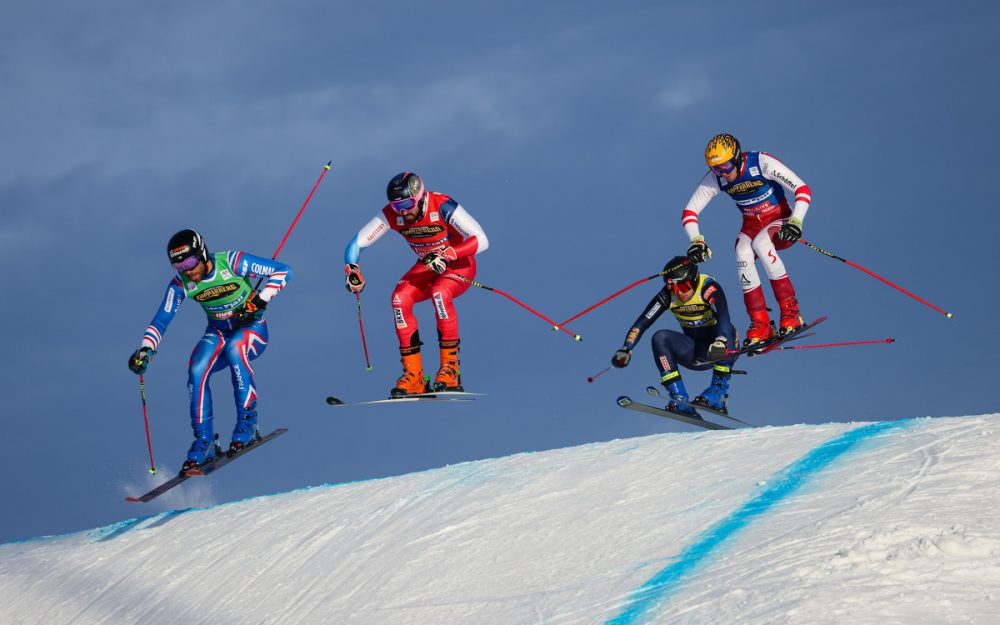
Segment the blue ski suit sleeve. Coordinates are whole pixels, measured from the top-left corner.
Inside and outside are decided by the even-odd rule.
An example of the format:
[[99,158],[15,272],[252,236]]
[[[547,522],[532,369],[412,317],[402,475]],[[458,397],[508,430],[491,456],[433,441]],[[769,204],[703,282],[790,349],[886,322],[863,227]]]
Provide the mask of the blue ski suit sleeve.
[[641,315],[635,321],[629,331],[623,345],[623,346],[631,351],[638,342],[643,334],[663,313],[669,310],[671,294],[665,289],[661,289],[648,304]]
[[179,278],[175,275],[167,286],[163,300],[154,317],[144,333],[141,345],[156,350],[167,328],[175,315],[177,310],[186,297],[185,290]]
[[263,283],[258,294],[264,301],[269,302],[279,292],[283,289],[292,276],[292,270],[288,265],[273,259],[264,258],[238,251],[228,252],[228,262],[237,275],[252,279],[257,278],[267,278],[266,282]]

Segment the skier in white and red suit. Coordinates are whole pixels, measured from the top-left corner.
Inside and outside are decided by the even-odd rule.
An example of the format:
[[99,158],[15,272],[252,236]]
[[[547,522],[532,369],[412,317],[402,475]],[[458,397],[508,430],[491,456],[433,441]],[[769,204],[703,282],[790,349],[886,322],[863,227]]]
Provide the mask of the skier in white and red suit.
[[[412,172],[402,172],[391,179],[387,187],[388,204],[351,239],[345,251],[346,288],[353,293],[360,293],[365,285],[358,263],[362,249],[370,246],[391,229],[400,233],[420,259],[403,275],[392,293],[391,302],[404,372],[390,392],[393,397],[432,391],[462,391],[458,354],[460,341],[454,300],[467,290],[476,274],[475,255],[488,249],[488,238],[479,223],[455,200],[444,194],[426,190],[420,177]],[[428,299],[434,300],[440,352],[440,367],[430,388],[425,384],[420,349],[421,343],[412,305]]]
[[[760,151],[743,152],[737,139],[729,134],[718,134],[708,143],[705,153],[706,162],[710,168],[691,197],[682,214],[682,224],[691,242],[687,257],[700,264],[711,257],[711,251],[699,230],[698,216],[712,198],[724,191],[731,196],[743,215],[742,227],[736,241],[736,258],[745,305],[751,321],[744,343],[749,345],[766,340],[773,335],[759,275],[755,263],[759,258],[764,266],[780,310],[778,334],[783,335],[804,325],[795,291],[777,251],[791,247],[802,235],[803,220],[811,202],[811,190],[792,170],[774,156]],[[794,197],[794,205],[790,206],[785,192]]]

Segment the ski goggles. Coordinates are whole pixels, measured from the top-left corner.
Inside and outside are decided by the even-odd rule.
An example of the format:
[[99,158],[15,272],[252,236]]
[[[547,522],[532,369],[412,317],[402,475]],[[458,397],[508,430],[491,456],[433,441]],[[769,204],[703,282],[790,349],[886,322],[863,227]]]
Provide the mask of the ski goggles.
[[398,213],[403,213],[414,209],[419,201],[418,199],[412,198],[406,198],[404,199],[391,201],[390,204],[394,211]]
[[396,213],[401,213],[408,212],[416,208],[423,196],[422,192],[417,197],[413,197],[390,201],[390,205]]
[[396,213],[403,213],[408,212],[417,208],[425,193],[422,183],[419,192],[414,196],[394,200],[390,200],[390,205]]
[[684,280],[675,282],[672,281],[667,283],[672,292],[679,294],[689,291],[693,288],[693,283],[689,280]]
[[172,263],[172,265],[177,271],[187,272],[193,270],[202,260],[196,255],[192,255],[178,262]]
[[715,174],[721,176],[732,173],[735,168],[735,164],[731,160],[719,165],[713,166],[711,168]]

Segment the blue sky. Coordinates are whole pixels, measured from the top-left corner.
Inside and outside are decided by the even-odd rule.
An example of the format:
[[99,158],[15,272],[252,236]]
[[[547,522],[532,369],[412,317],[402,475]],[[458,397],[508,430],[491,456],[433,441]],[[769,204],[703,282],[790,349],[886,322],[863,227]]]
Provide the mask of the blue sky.
[[[125,367],[170,278],[164,243],[178,228],[197,227],[214,250],[239,249],[269,257],[328,159],[334,164],[279,258],[293,266],[296,277],[269,310],[271,345],[256,367],[262,428],[287,426],[291,434],[210,479],[216,501],[308,485],[378,477],[480,458],[682,429],[614,406],[618,394],[638,395],[657,378],[646,338],[628,369],[585,382],[604,366],[657,286],[648,283],[577,321],[578,344],[496,294],[474,289],[458,300],[466,388],[490,394],[474,404],[329,409],[322,399],[332,393],[349,399],[382,396],[400,371],[388,296],[413,256],[399,237],[389,235],[364,253],[364,314],[374,372],[364,371],[354,299],[342,290],[343,246],[383,203],[386,180],[403,168],[420,172],[429,187],[456,197],[485,227],[492,245],[480,259],[479,279],[560,320],[651,272],[687,247],[679,213],[704,171],[703,144],[721,130],[785,160],[814,190],[804,238],[879,273],[957,315],[952,321],[845,265],[799,246],[783,255],[807,317],[828,315],[817,342],[896,338],[895,345],[788,352],[742,362],[751,374],[734,380],[729,410],[764,425],[988,413],[997,410],[990,385],[996,375],[997,225],[989,173],[998,135],[995,107],[1000,78],[987,64],[1000,53],[1000,10],[992,3],[853,2],[689,5],[638,2],[470,3],[226,2],[56,4],[10,6],[0,27],[0,137],[0,260],[8,269],[0,313],[6,333],[1,385],[6,446],[0,465],[9,478],[0,485],[0,541],[101,525],[141,511],[123,501],[122,487],[144,491],[147,460],[137,380]],[[204,325],[203,312],[187,302],[170,328],[146,378],[156,462],[172,472],[180,465],[190,439],[185,383],[187,358]],[[702,213],[702,228],[716,256],[701,268],[726,287],[740,331],[746,330],[731,246],[741,222],[731,202],[719,197]],[[216,430],[227,436],[233,421],[228,375],[215,376]],[[426,340],[434,337],[430,305],[417,311]],[[687,374],[688,386],[700,390],[708,376]]]

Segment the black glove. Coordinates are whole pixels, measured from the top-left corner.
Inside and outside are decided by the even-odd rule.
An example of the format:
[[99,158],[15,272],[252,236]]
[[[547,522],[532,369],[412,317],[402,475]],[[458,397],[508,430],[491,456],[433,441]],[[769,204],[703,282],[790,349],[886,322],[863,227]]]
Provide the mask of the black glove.
[[798,219],[791,218],[782,226],[777,234],[778,239],[793,243],[798,241],[802,235],[802,223]]
[[148,367],[152,356],[157,352],[145,346],[138,349],[129,357],[128,366],[131,371],[138,375],[144,373]]
[[630,349],[623,347],[616,351],[612,357],[611,362],[612,365],[617,368],[624,368],[629,364],[632,353]]
[[704,262],[712,257],[711,251],[703,237],[700,237],[693,240],[687,251],[687,255],[690,260],[695,263],[700,263]]
[[448,263],[450,262],[448,258],[440,254],[432,252],[423,257],[422,262],[428,268],[438,274],[443,274],[447,269]]
[[714,342],[708,347],[708,354],[709,360],[714,361],[724,358],[727,354],[728,350],[727,343],[727,338],[721,336],[716,338]]
[[361,273],[358,265],[354,264],[347,264],[345,267],[345,288],[350,292],[358,294],[365,288],[365,281]]
[[267,302],[261,299],[258,294],[254,294],[234,315],[233,321],[236,327],[246,327],[251,325],[261,318],[262,312],[267,307]]

